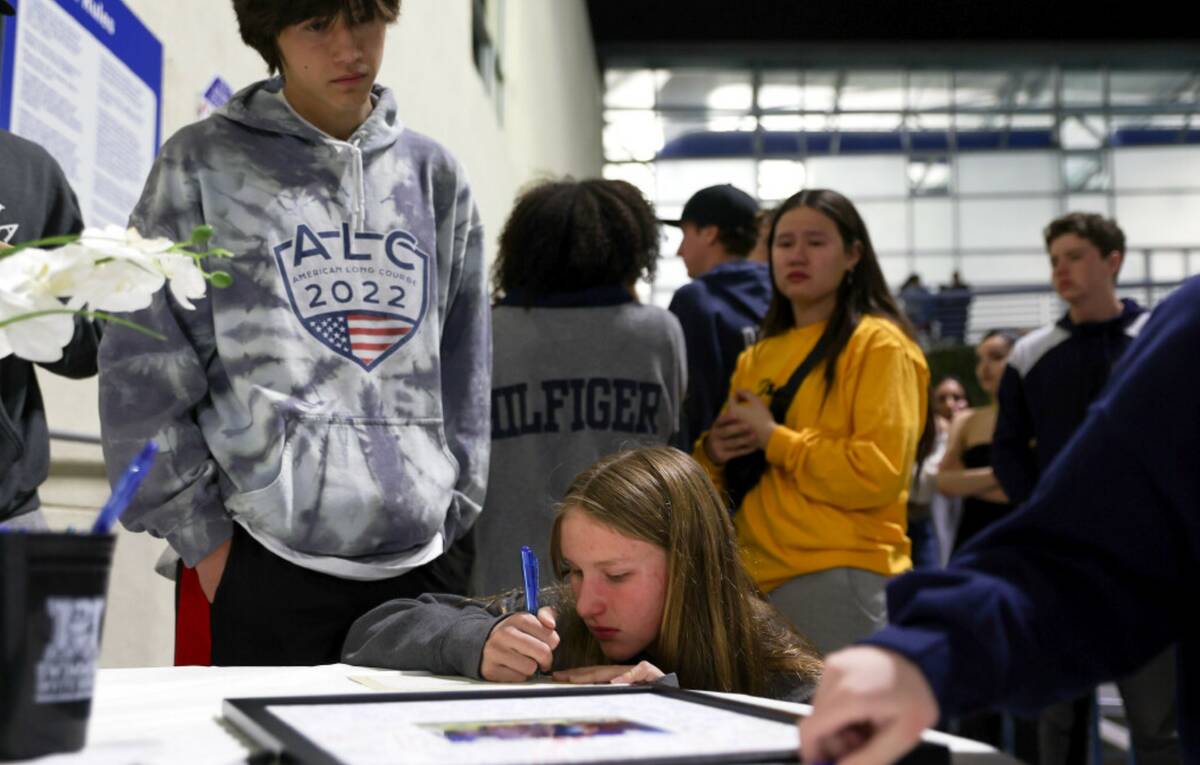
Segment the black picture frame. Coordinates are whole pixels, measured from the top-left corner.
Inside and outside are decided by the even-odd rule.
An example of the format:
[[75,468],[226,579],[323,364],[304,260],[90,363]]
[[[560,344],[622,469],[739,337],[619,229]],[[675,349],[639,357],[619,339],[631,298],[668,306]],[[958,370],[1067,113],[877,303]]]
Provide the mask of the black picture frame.
[[[458,691],[378,693],[312,696],[233,698],[224,700],[222,716],[263,750],[254,759],[265,757],[300,765],[345,765],[344,761],[319,746],[306,735],[274,714],[271,707],[342,704],[424,703],[457,700],[538,699],[574,697],[651,694],[777,722],[794,724],[800,717],[793,713],[721,696],[657,685],[636,686],[493,689],[475,689]],[[716,752],[699,758],[690,753],[676,757],[623,758],[619,762],[646,765],[674,765],[681,763],[798,763],[797,752],[790,747],[786,750],[765,748],[761,751],[729,753]],[[906,765],[950,765],[950,755],[946,746],[923,742],[900,762]],[[593,760],[588,765],[609,765],[617,760]]]

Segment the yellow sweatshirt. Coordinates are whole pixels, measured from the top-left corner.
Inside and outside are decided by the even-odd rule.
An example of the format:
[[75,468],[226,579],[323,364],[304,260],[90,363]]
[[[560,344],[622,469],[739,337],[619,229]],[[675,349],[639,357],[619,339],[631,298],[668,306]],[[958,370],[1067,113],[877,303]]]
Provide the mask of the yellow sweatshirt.
[[[766,592],[799,575],[837,567],[855,567],[891,576],[911,568],[910,542],[906,534],[906,501],[917,445],[925,420],[929,374],[922,351],[895,324],[883,318],[864,316],[837,361],[835,384],[823,404],[825,363],[818,364],[799,387],[783,423],[775,429],[765,449],[768,467],[758,485],[747,494],[734,520],[744,561],[759,587]],[[826,325],[822,322],[763,340],[741,354],[731,381],[731,397],[737,389],[749,389],[769,403],[770,393],[784,384],[814,346]],[[693,452],[719,488],[723,488],[722,470],[705,455],[702,435]]]

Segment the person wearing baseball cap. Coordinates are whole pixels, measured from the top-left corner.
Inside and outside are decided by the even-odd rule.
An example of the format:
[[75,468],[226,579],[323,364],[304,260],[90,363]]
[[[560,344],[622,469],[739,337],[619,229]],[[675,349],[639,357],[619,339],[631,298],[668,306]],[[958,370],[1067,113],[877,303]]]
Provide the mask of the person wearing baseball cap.
[[695,440],[711,425],[728,395],[729,381],[741,351],[753,344],[771,298],[768,264],[747,260],[756,243],[758,205],[754,197],[730,184],[721,184],[699,190],[687,201],[678,220],[659,220],[662,224],[679,227],[684,235],[678,250],[693,281],[677,290],[669,307],[683,326],[687,354],[689,388],[675,445],[690,452]]

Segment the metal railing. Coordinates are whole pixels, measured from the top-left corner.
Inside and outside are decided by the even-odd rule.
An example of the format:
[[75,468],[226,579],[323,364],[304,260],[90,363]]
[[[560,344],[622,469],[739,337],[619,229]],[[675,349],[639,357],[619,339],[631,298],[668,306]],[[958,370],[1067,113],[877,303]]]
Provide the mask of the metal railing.
[[64,430],[52,429],[48,432],[51,440],[63,441],[67,442],[97,445],[101,445],[102,443],[100,436],[91,434]]

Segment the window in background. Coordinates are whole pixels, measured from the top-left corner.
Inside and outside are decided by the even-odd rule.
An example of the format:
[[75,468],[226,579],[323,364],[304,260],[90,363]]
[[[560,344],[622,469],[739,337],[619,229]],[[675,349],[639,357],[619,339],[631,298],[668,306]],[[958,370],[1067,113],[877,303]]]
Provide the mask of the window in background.
[[[1047,284],[1041,230],[1051,218],[1073,209],[1116,215],[1145,264],[1129,272],[1156,281],[1200,272],[1200,117],[1200,72],[1163,70],[1111,71],[1056,67],[998,66],[963,69],[814,69],[775,67],[654,67],[634,63],[605,71],[605,177],[624,178],[642,189],[663,217],[673,217],[696,189],[719,183],[734,183],[770,207],[803,187],[832,187],[852,197],[869,223],[885,274],[894,282],[915,270],[936,285],[958,270],[976,287]],[[678,232],[664,229],[664,261],[650,298],[664,305],[686,277],[675,255]]]

